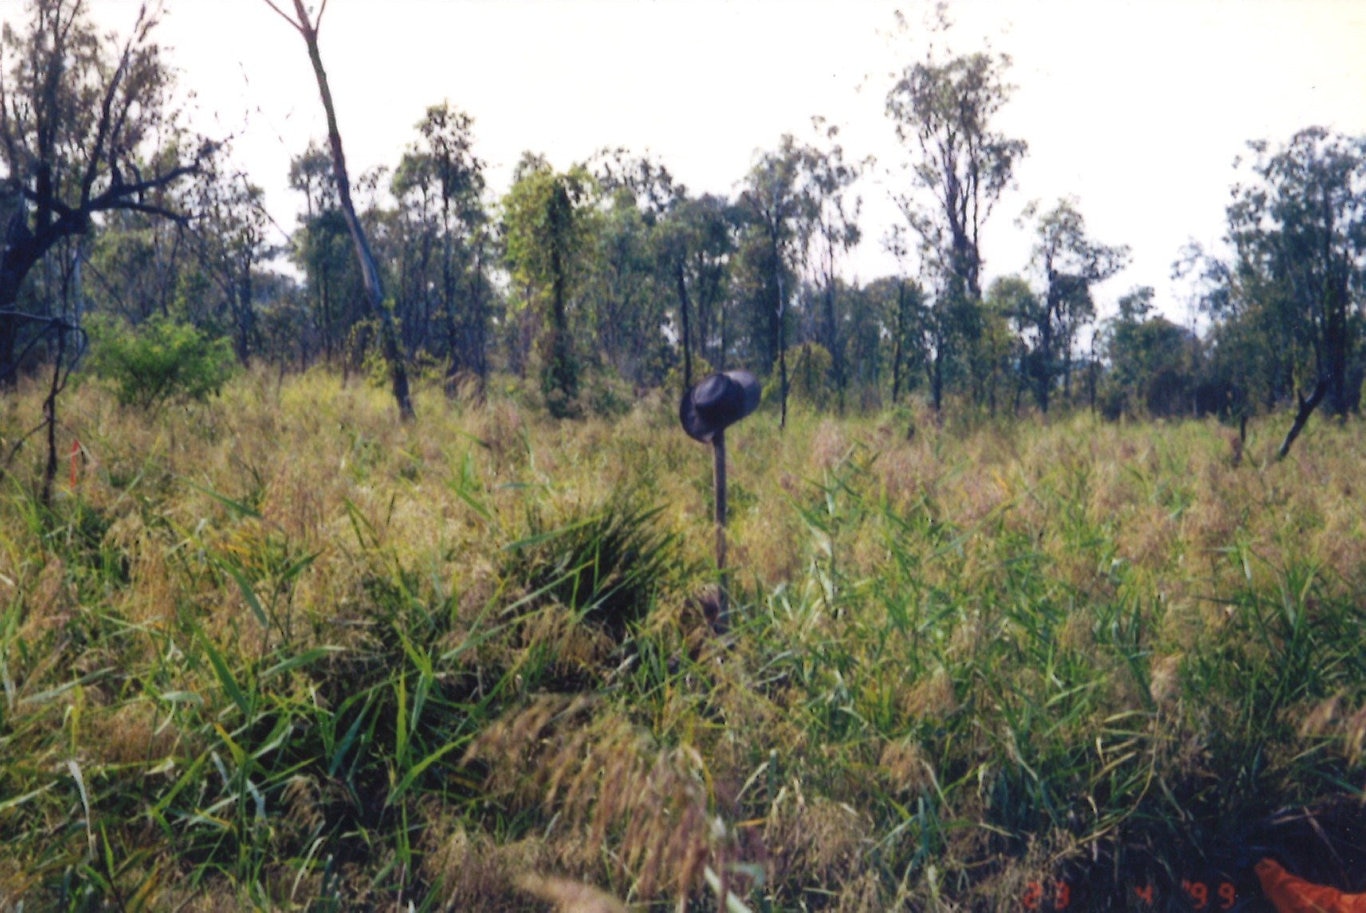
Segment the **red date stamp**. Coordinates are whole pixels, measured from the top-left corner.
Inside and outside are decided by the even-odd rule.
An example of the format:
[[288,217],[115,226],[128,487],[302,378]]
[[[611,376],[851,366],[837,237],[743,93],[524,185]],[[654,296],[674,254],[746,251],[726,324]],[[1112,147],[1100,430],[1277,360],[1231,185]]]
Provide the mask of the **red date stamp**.
[[1066,880],[1056,880],[1046,887],[1042,882],[1028,882],[1022,901],[1025,909],[1030,911],[1047,910],[1067,910],[1071,905],[1072,887]]
[[[1183,879],[1178,886],[1189,908],[1195,911],[1231,910],[1238,902],[1238,890],[1232,882],[1224,881],[1213,883],[1202,880]],[[1047,881],[1033,881],[1028,883],[1021,898],[1022,908],[1027,911],[1068,910],[1073,904],[1073,887],[1067,880],[1056,879]],[[1132,887],[1135,901],[1143,908],[1155,908],[1160,899],[1158,890],[1151,882]]]

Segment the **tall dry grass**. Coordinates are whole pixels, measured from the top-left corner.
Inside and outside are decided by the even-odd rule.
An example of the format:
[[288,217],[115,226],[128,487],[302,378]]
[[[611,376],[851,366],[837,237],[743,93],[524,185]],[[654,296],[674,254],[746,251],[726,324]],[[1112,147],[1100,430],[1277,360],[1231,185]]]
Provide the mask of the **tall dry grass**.
[[[553,423],[501,396],[477,404],[419,388],[416,423],[399,423],[386,394],[319,371],[292,378],[242,376],[216,401],[147,415],[119,408],[93,384],[74,389],[62,404],[62,447],[81,441],[76,476],[45,509],[37,498],[42,456],[28,443],[5,470],[0,510],[0,909],[542,909],[550,902],[567,909],[1016,909],[1032,885],[1063,885],[1085,909],[1124,907],[1125,885],[1145,878],[1172,897],[1195,868],[1243,883],[1249,849],[1274,839],[1277,808],[1359,793],[1366,736],[1366,651],[1361,629],[1366,535],[1356,503],[1363,451],[1359,425],[1315,424],[1286,463],[1269,461],[1279,428],[1267,419],[1236,453],[1213,424],[1103,425],[1087,417],[958,429],[921,421],[908,439],[903,415],[839,420],[795,412],[784,432],[766,409],[730,431],[734,630],[713,637],[696,599],[711,584],[710,455],[679,432],[668,403],[650,400],[621,420]],[[39,390],[22,390],[0,404],[0,433],[7,452],[38,408]]]

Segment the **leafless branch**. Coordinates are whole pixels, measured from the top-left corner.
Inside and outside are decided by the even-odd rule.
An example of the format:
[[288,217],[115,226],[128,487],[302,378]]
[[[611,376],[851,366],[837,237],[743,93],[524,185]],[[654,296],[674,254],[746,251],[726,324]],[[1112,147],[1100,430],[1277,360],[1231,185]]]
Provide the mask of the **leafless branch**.
[[60,326],[66,330],[75,329],[74,325],[67,323],[65,318],[42,315],[14,309],[0,309],[0,318],[19,320],[32,323],[47,323]]
[[297,21],[285,12],[271,0],[263,0],[273,11],[301,33],[304,31],[304,24]]
[[26,322],[46,325],[30,339],[27,344],[12,361],[7,370],[0,374],[0,378],[7,378],[16,374],[31,351],[46,337],[47,333],[54,331],[61,333],[71,332],[79,328],[60,316],[47,316],[7,310],[0,312],[0,317],[19,318]]
[[147,204],[129,200],[130,201],[122,201],[106,207],[107,210],[117,210],[137,212],[166,219],[178,224],[187,224],[190,219],[190,215],[151,204]]
[[181,178],[201,173],[203,169],[200,156],[196,156],[195,160],[187,164],[181,165],[167,171],[133,183],[121,182],[114,183],[97,197],[90,201],[89,211],[97,211],[115,206],[119,197],[139,197],[148,191],[162,188],[174,183]]
[[121,52],[118,65],[111,77],[102,100],[95,141],[91,148],[85,173],[81,182],[81,202],[84,206],[89,200],[104,153],[105,144],[109,141],[111,115],[114,99],[123,78],[126,74],[134,38],[130,38]]

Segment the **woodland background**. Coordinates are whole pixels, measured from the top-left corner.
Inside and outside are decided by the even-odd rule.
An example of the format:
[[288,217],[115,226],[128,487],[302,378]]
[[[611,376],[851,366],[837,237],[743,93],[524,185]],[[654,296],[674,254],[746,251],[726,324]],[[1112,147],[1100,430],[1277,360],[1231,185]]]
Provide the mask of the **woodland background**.
[[[1366,527],[1360,510],[1366,140],[1315,127],[1252,143],[1230,186],[1225,250],[1188,252],[1177,265],[1201,291],[1202,333],[1155,312],[1151,288],[1131,288],[1106,312],[1093,289],[1124,270],[1124,238],[1093,239],[1075,200],[1060,200],[1027,213],[1037,244],[1017,274],[982,285],[980,233],[1029,146],[993,126],[1011,95],[1009,59],[987,51],[913,59],[886,90],[886,115],[905,152],[901,227],[884,239],[905,270],[859,285],[841,277],[859,227],[862,160],[824,120],[760,153],[731,196],[691,193],[652,158],[612,149],[561,172],[528,152],[501,198],[489,193],[471,119],[444,101],[421,113],[402,159],[351,181],[336,129],[290,163],[303,212],[282,249],[250,176],[233,167],[231,139],[190,133],[149,12],[129,35],[102,36],[79,0],[32,0],[1,36],[0,327],[0,910],[470,909],[931,910],[1266,908],[1249,868],[1264,853],[1322,884],[1366,890],[1355,828],[1366,771]],[[744,367],[765,380],[765,404],[730,432],[732,630],[718,637],[698,599],[713,585],[710,459],[677,428],[678,395],[709,370]],[[322,13],[283,6],[327,100]]]

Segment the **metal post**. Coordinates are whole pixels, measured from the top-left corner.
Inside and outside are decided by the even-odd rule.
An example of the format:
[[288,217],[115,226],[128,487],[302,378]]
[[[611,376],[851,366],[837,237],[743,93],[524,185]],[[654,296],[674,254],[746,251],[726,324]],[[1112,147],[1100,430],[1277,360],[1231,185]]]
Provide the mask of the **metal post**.
[[726,456],[724,430],[718,430],[712,438],[714,465],[714,482],[716,542],[716,557],[718,574],[717,629],[722,632],[728,629],[728,583],[726,567],[727,547],[726,537],[727,507]]

